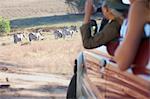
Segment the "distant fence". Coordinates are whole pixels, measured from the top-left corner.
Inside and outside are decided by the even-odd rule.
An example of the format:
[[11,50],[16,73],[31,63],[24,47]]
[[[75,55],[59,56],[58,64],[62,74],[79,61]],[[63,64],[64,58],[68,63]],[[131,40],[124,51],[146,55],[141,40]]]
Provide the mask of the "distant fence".
[[75,15],[73,14],[70,14],[66,15],[53,16],[41,17],[29,18],[21,19],[11,20],[10,24],[11,22],[11,28],[21,28],[34,26],[45,25],[57,24],[59,23],[70,22],[81,21],[83,18],[83,14],[79,14]]

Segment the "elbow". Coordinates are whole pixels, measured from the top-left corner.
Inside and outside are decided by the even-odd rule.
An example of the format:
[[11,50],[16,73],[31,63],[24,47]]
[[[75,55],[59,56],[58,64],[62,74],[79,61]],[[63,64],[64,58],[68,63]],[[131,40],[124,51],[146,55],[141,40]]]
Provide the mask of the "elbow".
[[92,49],[92,47],[88,44],[83,42],[83,47],[86,49]]
[[128,69],[128,65],[122,60],[120,59],[116,59],[116,62],[120,71],[126,71]]
[[99,47],[94,44],[86,40],[87,41],[83,41],[83,47],[86,49],[93,49]]
[[120,71],[126,71],[129,67],[127,63],[122,57],[115,55],[115,60],[117,64]]
[[117,65],[118,63],[118,67],[120,71],[126,71],[128,68],[124,65],[123,64],[118,62]]

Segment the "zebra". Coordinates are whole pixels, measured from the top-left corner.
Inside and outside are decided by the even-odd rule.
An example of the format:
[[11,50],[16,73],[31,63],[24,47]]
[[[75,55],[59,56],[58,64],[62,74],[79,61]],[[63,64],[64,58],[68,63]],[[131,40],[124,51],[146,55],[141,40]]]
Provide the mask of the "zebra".
[[70,30],[72,30],[76,32],[78,32],[77,27],[78,26],[75,26],[71,25],[70,28]]
[[37,40],[44,40],[44,37],[40,34],[42,33],[38,33],[33,32],[29,33],[28,38],[29,36],[29,40],[30,42],[34,40],[36,41]]
[[14,42],[16,45],[19,41],[20,43],[23,39],[24,37],[25,39],[25,35],[21,33],[16,33],[18,34],[13,34]]
[[69,28],[64,28],[62,31],[63,38],[64,38],[65,40],[66,36],[70,36],[72,39],[72,36],[74,32],[74,30],[72,30]]
[[62,38],[63,36],[62,31],[60,30],[55,30],[53,34],[54,34],[55,39]]

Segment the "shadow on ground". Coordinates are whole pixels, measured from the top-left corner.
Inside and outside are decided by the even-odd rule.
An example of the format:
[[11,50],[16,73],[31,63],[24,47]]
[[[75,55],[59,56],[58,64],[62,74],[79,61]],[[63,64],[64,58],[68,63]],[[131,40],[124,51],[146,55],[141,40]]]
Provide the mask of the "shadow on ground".
[[[58,24],[62,24],[66,22],[76,22],[80,21],[81,22],[83,20],[84,14],[69,14],[65,15],[60,15],[41,17],[28,18],[22,19],[18,19],[12,20],[10,21],[11,25],[11,28],[24,28],[37,26],[44,25],[49,25]],[[95,14],[93,17],[95,18],[99,18],[103,16],[99,13]]]
[[19,19],[11,20],[11,28],[19,28],[30,27],[42,25],[46,25],[57,24],[68,22],[74,22],[81,21],[83,18],[83,14],[70,14],[66,15],[52,16],[42,17],[28,18],[23,19]]
[[[45,85],[47,86],[42,86],[38,88],[27,89],[21,88],[20,89],[18,88],[19,89],[14,88],[16,89],[12,88],[2,89],[0,90],[1,94],[0,95],[0,99],[65,99],[66,95],[66,93],[63,93],[67,91],[67,86],[63,86]],[[56,90],[57,89],[59,90]]]

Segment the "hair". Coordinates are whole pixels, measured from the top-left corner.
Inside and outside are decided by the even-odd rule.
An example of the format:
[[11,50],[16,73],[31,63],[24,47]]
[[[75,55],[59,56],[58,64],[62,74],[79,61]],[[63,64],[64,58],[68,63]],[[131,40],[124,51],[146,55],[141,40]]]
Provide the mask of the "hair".
[[108,4],[107,6],[106,1],[103,1],[102,6],[103,7],[108,7]]
[[117,17],[119,17],[123,18],[123,14],[115,9],[111,9],[110,7],[110,9],[112,13],[113,14]]
[[114,9],[109,7],[106,3],[106,1],[104,1],[102,5],[102,7],[105,7],[110,10],[112,14],[116,17],[124,18],[125,17],[124,12],[126,11]]
[[150,8],[150,0],[146,0],[146,6],[149,10]]

